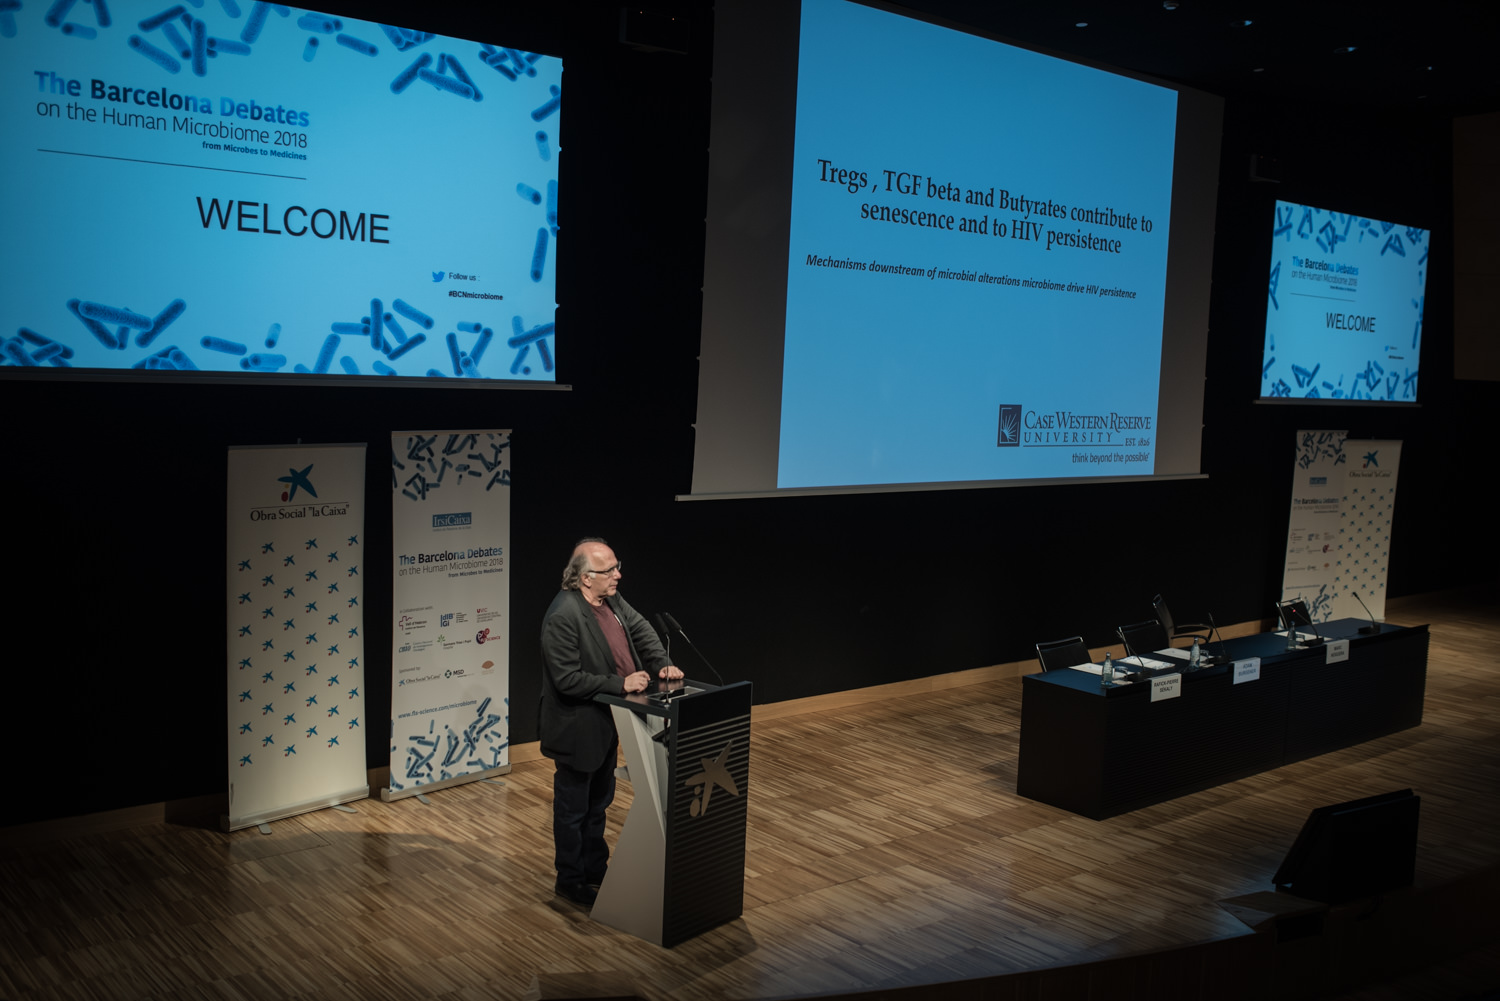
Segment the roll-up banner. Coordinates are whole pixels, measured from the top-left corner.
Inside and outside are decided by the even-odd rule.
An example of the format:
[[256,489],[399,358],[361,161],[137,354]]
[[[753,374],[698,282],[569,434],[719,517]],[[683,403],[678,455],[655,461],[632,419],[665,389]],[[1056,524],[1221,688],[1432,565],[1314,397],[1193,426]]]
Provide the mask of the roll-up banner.
[[1282,600],[1304,599],[1317,622],[1341,618],[1383,618],[1396,482],[1402,442],[1350,439],[1345,431],[1298,431]]
[[1306,601],[1314,621],[1328,621],[1340,528],[1346,456],[1343,448],[1348,431],[1298,431],[1282,592],[1282,601],[1301,598]]
[[1383,621],[1387,582],[1395,496],[1402,444],[1399,440],[1346,439],[1344,446],[1346,456],[1338,556],[1335,567],[1330,618],[1372,618]]
[[508,695],[509,593],[507,563],[510,529],[510,430],[460,432],[401,432],[392,434],[393,630],[390,782],[380,795],[389,801],[510,771]]
[[229,831],[369,797],[366,767],[362,628],[365,448],[364,444],[230,448],[228,455],[227,502],[227,691],[229,812],[222,823]]

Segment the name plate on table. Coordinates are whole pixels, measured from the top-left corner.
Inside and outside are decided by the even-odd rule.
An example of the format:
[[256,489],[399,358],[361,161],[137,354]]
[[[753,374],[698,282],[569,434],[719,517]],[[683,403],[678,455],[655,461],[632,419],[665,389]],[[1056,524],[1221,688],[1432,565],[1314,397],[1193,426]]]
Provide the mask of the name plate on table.
[[1155,702],[1180,697],[1181,691],[1182,677],[1180,673],[1173,673],[1150,678],[1151,690],[1150,702]]
[[1256,657],[1233,661],[1233,684],[1258,680],[1260,676],[1261,659]]
[[1325,663],[1329,664],[1347,661],[1349,657],[1350,641],[1346,639],[1334,641],[1329,641],[1326,645],[1326,659]]

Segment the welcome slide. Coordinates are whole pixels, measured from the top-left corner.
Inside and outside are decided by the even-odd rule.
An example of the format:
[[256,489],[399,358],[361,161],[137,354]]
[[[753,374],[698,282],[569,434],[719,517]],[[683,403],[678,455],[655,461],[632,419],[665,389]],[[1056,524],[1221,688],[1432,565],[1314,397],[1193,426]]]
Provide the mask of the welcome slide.
[[560,60],[516,50],[260,2],[139,0],[0,2],[0,137],[7,166],[0,207],[7,234],[0,306],[3,364],[151,373],[230,372],[245,376],[411,376],[552,380]]

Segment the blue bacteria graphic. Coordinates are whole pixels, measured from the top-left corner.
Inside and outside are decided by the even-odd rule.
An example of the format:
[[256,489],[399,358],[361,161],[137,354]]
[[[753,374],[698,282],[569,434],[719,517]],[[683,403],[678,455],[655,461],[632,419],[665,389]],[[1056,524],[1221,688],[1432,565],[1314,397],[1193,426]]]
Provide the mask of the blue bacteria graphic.
[[248,350],[246,345],[217,337],[207,336],[201,338],[200,344],[204,349],[235,355],[245,355]]
[[183,67],[171,53],[165,53],[152,45],[137,35],[131,35],[128,46],[170,74],[181,71]]
[[547,102],[531,112],[531,117],[535,122],[540,122],[557,111],[560,106],[561,95],[559,86],[552,85],[550,89],[552,96]]
[[393,309],[397,312],[427,329],[431,329],[434,325],[433,318],[398,298],[392,302]]
[[540,282],[543,276],[549,235],[549,230],[544,227],[537,230],[536,242],[533,252],[530,274],[532,282]]
[[393,93],[400,94],[414,81],[422,70],[432,64],[433,59],[430,53],[422,53],[391,82],[390,88]]
[[157,14],[143,19],[137,25],[142,32],[150,32],[164,25],[169,22],[177,19],[186,13],[186,9],[179,4],[168,8]]
[[377,46],[356,37],[342,33],[335,35],[335,41],[340,45],[367,56],[375,56],[378,52]]
[[473,98],[475,93],[472,87],[457,78],[437,73],[422,67],[417,73],[417,78],[438,88],[464,98]]
[[295,22],[298,28],[309,31],[318,32],[324,34],[333,34],[341,30],[342,24],[340,20],[320,14],[310,12],[303,15]]

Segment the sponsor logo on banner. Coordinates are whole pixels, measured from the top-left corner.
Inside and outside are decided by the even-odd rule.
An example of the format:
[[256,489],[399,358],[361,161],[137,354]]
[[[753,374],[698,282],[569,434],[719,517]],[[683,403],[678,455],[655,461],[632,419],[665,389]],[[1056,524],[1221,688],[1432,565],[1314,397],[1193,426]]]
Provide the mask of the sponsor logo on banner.
[[432,528],[437,529],[442,529],[470,527],[473,521],[473,517],[471,512],[433,514],[432,519]]
[[438,679],[440,676],[434,673],[419,676],[399,678],[397,683],[399,687],[417,684]]
[[442,613],[440,616],[440,628],[447,628],[452,625],[453,613]]
[[280,492],[280,499],[284,503],[294,500],[299,488],[315,499],[318,495],[309,478],[313,464],[309,464],[300,471],[289,467],[288,475],[278,478],[276,482],[286,484],[286,488]]

